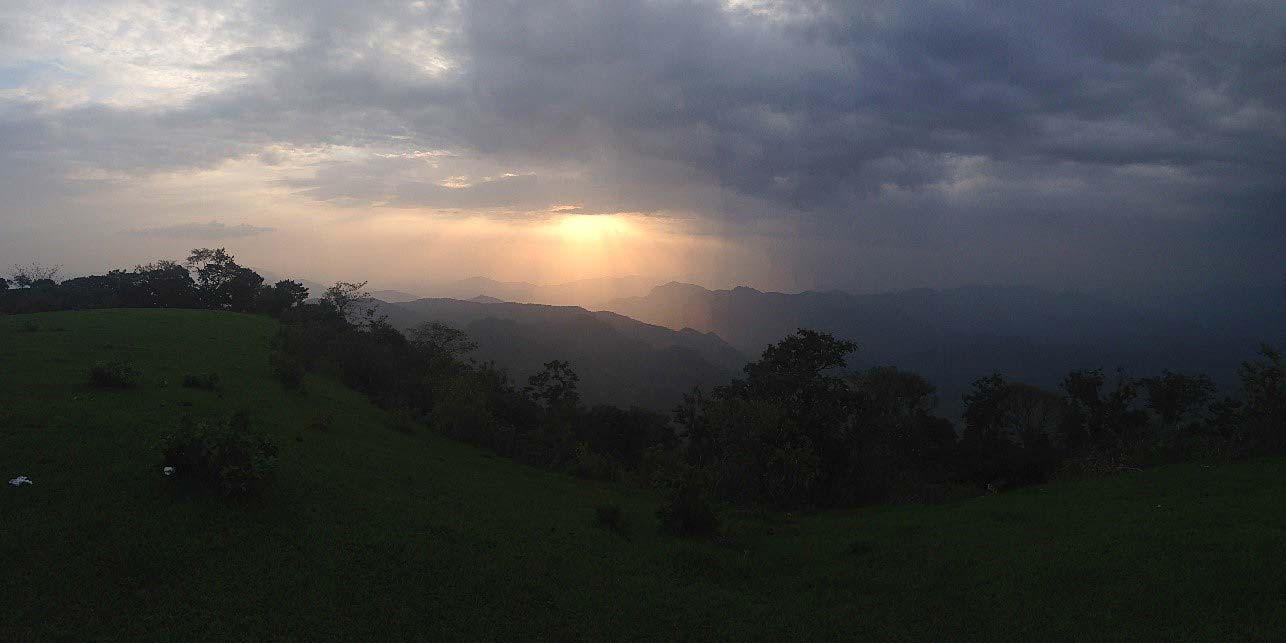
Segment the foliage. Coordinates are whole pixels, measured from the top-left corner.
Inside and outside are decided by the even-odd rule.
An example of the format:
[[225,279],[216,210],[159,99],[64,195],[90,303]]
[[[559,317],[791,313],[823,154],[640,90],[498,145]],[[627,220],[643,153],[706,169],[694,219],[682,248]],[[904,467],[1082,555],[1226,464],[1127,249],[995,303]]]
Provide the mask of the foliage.
[[307,300],[309,293],[308,289],[300,283],[292,280],[281,280],[270,286],[264,286],[260,288],[255,305],[256,310],[275,317],[280,317],[289,310],[302,304]]
[[589,446],[582,442],[575,442],[571,448],[571,456],[570,473],[578,477],[595,480],[610,481],[617,478],[617,473],[608,458],[592,450]]
[[1166,370],[1159,376],[1141,379],[1140,382],[1147,394],[1147,407],[1157,413],[1165,429],[1176,429],[1182,420],[1200,414],[1214,396],[1216,388],[1210,378],[1204,375],[1191,376]]
[[[164,307],[187,308],[197,307],[200,301],[196,286],[187,267],[172,261],[159,261],[151,264],[136,266],[132,272],[114,271],[108,273],[106,281],[93,277],[85,277],[84,288],[98,290],[98,298],[105,300],[115,295],[122,305],[132,307]],[[77,280],[62,283],[63,288],[70,288]]]
[[1133,407],[1138,391],[1138,383],[1119,371],[1114,386],[1104,392],[1103,387],[1107,380],[1101,369],[1071,371],[1061,384],[1067,395],[1070,406],[1070,418],[1065,426],[1063,438],[1069,448],[1107,450],[1132,448],[1147,437],[1147,418],[1145,413]]
[[192,373],[184,374],[182,380],[182,386],[189,388],[201,389],[214,391],[219,389],[219,376],[215,373],[206,372],[208,373]]
[[548,410],[565,412],[574,409],[579,402],[579,394],[577,390],[578,376],[566,361],[554,360],[544,364],[544,370],[530,377],[528,385],[524,389],[525,393]]
[[60,265],[46,266],[34,262],[27,265],[14,265],[11,270],[11,276],[14,285],[19,288],[30,288],[48,285],[53,283],[61,269]]
[[118,389],[131,388],[137,385],[139,374],[130,361],[122,359],[95,363],[88,368],[88,384],[93,388]]
[[368,282],[364,281],[359,283],[345,282],[340,281],[328,288],[322,296],[322,302],[332,308],[343,319],[350,323],[354,323],[363,316],[368,319],[373,317],[374,311],[370,308],[362,308],[370,305],[371,297],[365,288]]
[[1245,440],[1252,449],[1272,453],[1286,453],[1286,380],[1283,376],[1282,357],[1280,352],[1271,346],[1263,345],[1259,351],[1260,359],[1243,362],[1240,371],[1244,401]]
[[197,275],[198,295],[207,307],[240,311],[253,310],[264,279],[253,271],[236,264],[235,257],[222,248],[215,249],[199,248],[192,251],[184,264]]
[[[165,261],[54,283],[58,270],[35,265],[15,270],[17,289],[0,290],[0,312],[109,307],[200,307],[268,314],[284,321],[269,358],[271,372],[285,388],[299,388],[308,370],[332,374],[391,413],[386,426],[409,433],[423,419],[438,431],[523,462],[588,477],[660,485],[678,462],[697,471],[711,499],[764,508],[840,507],[929,497],[963,482],[981,490],[1042,482],[1059,470],[1107,471],[1144,466],[1185,459],[1286,452],[1280,355],[1268,348],[1242,368],[1242,399],[1217,398],[1209,377],[1165,371],[1154,377],[1105,376],[1102,369],[1072,370],[1060,384],[1061,394],[993,375],[979,379],[966,397],[959,439],[950,420],[935,415],[936,389],[920,375],[887,365],[854,372],[846,363],[857,346],[833,335],[803,328],[770,346],[728,385],[690,392],[669,417],[642,409],[581,405],[581,377],[566,360],[552,359],[523,386],[516,386],[503,370],[465,358],[477,346],[464,332],[440,323],[423,324],[404,334],[374,312],[363,282],[338,282],[312,303],[306,287],[288,279],[269,285],[224,249],[195,248],[183,264]],[[138,374],[103,363],[94,386],[127,386]],[[218,386],[212,374],[187,374],[184,386],[203,388]]]
[[927,498],[939,493],[938,488],[955,479],[958,468],[956,433],[950,422],[932,414],[936,403],[936,388],[920,375],[890,366],[880,366],[855,374],[848,379],[857,399],[856,409],[845,435],[849,461],[837,484],[838,494],[832,497],[832,503],[878,502],[893,499]]
[[672,472],[659,489],[663,500],[657,512],[661,530],[680,535],[709,537],[716,534],[720,523],[709,490],[709,484],[702,472],[692,467],[683,466]]
[[1058,467],[1062,455],[1056,447],[1057,434],[1069,417],[1066,403],[1055,394],[1029,385],[1007,382],[999,373],[975,381],[973,391],[965,395],[964,428],[960,443],[961,477],[977,484],[997,488],[1040,482],[1048,479]]
[[287,352],[278,350],[270,354],[270,365],[272,373],[286,390],[297,390],[302,386],[305,370],[302,361]]
[[103,275],[77,277],[56,283],[58,267],[45,268],[37,264],[14,268],[16,290],[0,289],[0,312],[22,313],[70,309],[107,308],[210,308],[262,313],[280,317],[301,304],[307,298],[307,289],[297,282],[285,280],[271,286],[264,285],[260,275],[237,264],[234,257],[224,249],[195,248],[184,263],[166,260],[136,266],[130,270],[113,270]]
[[163,437],[163,467],[172,467],[171,476],[175,481],[199,492],[223,496],[249,496],[261,494],[270,481],[276,469],[278,451],[273,440],[264,434],[251,431],[243,414],[228,419],[199,421],[185,420],[175,432]]
[[607,405],[596,405],[576,416],[574,424],[574,436],[591,450],[604,456],[628,469],[634,469],[640,466],[645,453],[654,448],[672,449],[677,447],[678,441],[674,429],[665,415],[640,408],[623,409]]
[[417,326],[410,331],[410,341],[420,349],[435,352],[453,358],[458,358],[477,349],[477,345],[462,331],[444,324],[436,322],[426,322]]
[[390,428],[401,433],[412,434],[416,432],[420,424],[420,420],[412,409],[406,406],[402,406],[391,410],[388,414],[387,426]]
[[623,511],[619,505],[613,504],[603,504],[594,507],[594,526],[603,529],[627,538],[631,532],[630,527]]
[[[1280,548],[1281,509],[1286,492],[1282,458],[1258,458],[1227,464],[1182,464],[1074,483],[1056,482],[972,502],[794,514],[722,512],[723,531],[736,533],[739,547],[649,533],[659,498],[651,492],[581,481],[508,462],[430,433],[408,436],[385,429],[381,411],[331,377],[316,377],[309,396],[281,395],[267,368],[264,341],[279,326],[267,318],[204,311],[131,310],[55,312],[0,324],[0,344],[9,374],[0,390],[0,438],[5,456],[37,483],[5,498],[6,575],[23,585],[0,602],[0,640],[99,639],[105,630],[139,638],[272,639],[288,627],[297,638],[519,638],[546,631],[568,639],[673,638],[677,635],[834,640],[866,635],[903,640],[1077,639],[1092,631],[1141,640],[1282,640],[1285,624],[1275,619],[1286,557],[1265,555]],[[275,480],[263,498],[248,506],[166,493],[156,441],[176,423],[190,392],[177,386],[177,375],[217,364],[225,378],[239,374],[219,406],[255,409],[257,422],[281,447]],[[142,386],[129,395],[86,395],[81,382],[85,363],[110,358],[127,342],[138,369],[176,380],[170,388]],[[615,538],[592,527],[596,505],[617,504],[633,526],[633,539]],[[25,319],[69,333],[20,337],[15,326]],[[1094,581],[1088,591],[1047,591],[1088,574]],[[305,428],[318,416],[336,417],[328,434]],[[1126,597],[1129,609],[1103,609],[1105,597]],[[606,605],[618,609],[612,619],[600,618]]]

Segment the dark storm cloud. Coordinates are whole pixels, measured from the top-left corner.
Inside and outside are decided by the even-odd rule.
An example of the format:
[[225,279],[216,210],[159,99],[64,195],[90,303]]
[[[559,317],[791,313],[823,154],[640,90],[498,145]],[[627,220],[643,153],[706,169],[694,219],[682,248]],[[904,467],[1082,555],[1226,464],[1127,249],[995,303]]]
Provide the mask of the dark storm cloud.
[[[25,157],[70,170],[91,167],[129,173],[215,166],[227,159],[257,155],[268,164],[283,163],[283,151],[329,145],[379,153],[315,162],[313,176],[286,181],[298,194],[339,204],[521,211],[574,203],[587,212],[681,212],[729,231],[785,219],[806,235],[921,248],[939,248],[955,235],[993,234],[976,252],[1006,245],[1012,221],[1052,236],[1068,224],[1114,230],[1121,219],[1199,227],[1205,236],[1280,239],[1286,226],[1286,6],[1279,2],[984,2],[962,3],[842,2],[561,2],[363,3],[289,1],[264,7],[243,22],[271,24],[291,35],[282,44],[246,46],[202,67],[246,76],[189,102],[147,108],[98,104],[54,110],[11,103],[0,114],[6,159]],[[400,151],[451,150],[433,161]]]
[[1286,37],[1282,5],[1266,3],[1228,8],[1211,5],[1083,5],[1075,12],[1025,2],[975,5],[822,5],[812,14],[779,22],[733,18],[709,5],[624,3],[557,9],[525,3],[471,5],[466,22],[476,96],[474,143],[484,150],[592,156],[597,148],[680,162],[704,178],[783,207],[838,212],[890,186],[918,189],[946,179],[950,155],[1039,167],[1047,177],[1083,178],[1097,167],[1168,166],[1184,178],[1233,174],[1258,179],[1257,192],[1278,189],[1286,144],[1281,94],[1286,83]]

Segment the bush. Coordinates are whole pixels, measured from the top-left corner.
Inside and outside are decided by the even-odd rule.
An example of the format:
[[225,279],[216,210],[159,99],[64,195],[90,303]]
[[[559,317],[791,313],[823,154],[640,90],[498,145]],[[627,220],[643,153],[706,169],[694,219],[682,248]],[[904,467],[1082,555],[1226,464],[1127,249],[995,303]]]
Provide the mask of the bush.
[[164,466],[173,480],[199,492],[222,496],[250,496],[260,494],[271,479],[277,464],[277,447],[267,436],[250,430],[242,415],[230,420],[187,422],[163,440]]
[[291,355],[282,351],[274,351],[270,356],[270,363],[273,375],[280,381],[283,387],[289,390],[299,389],[302,385],[305,371],[303,363]]
[[657,513],[662,530],[686,536],[710,536],[716,533],[719,525],[718,519],[709,496],[708,487],[699,471],[686,467],[664,484],[662,504]]
[[609,481],[616,480],[616,471],[611,462],[606,457],[593,451],[589,446],[582,442],[576,442],[572,449],[572,459],[570,471],[575,476],[587,479]]
[[403,406],[399,406],[388,413],[386,423],[388,427],[397,432],[408,434],[415,434],[420,424],[419,418],[411,407]]
[[197,374],[184,374],[182,381],[182,387],[209,390],[213,391],[218,389],[218,378],[217,374],[211,373],[201,373]]
[[321,432],[329,432],[332,427],[334,418],[333,415],[327,414],[316,417],[313,421],[308,424],[308,429]]
[[116,388],[120,389],[133,387],[137,383],[138,373],[128,361],[122,360],[107,362],[101,362],[90,366],[88,373],[88,382],[91,387],[100,388]]
[[629,526],[623,512],[619,506],[612,504],[595,506],[595,514],[594,525],[622,536],[629,536]]

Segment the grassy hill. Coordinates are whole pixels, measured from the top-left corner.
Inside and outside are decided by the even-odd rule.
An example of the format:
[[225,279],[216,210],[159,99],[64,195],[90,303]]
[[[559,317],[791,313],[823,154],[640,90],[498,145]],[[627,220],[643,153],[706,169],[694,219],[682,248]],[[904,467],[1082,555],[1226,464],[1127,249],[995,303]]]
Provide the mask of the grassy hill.
[[[512,638],[1012,640],[1283,640],[1286,629],[1286,460],[1272,459],[1218,466],[1182,465],[1099,480],[1057,484],[937,506],[884,508],[797,517],[729,515],[728,536],[716,544],[656,534],[656,499],[646,493],[526,468],[426,432],[413,436],[390,430],[384,413],[332,380],[310,374],[303,392],[285,393],[269,373],[267,345],[276,323],[261,317],[190,310],[111,310],[0,317],[0,476],[28,475],[35,485],[0,489],[0,639],[259,639]],[[234,501],[177,494],[161,474],[158,440],[184,414],[224,413],[243,409],[282,447],[278,476],[263,499]],[[143,376],[135,389],[106,392],[85,386],[88,363],[130,357]],[[630,539],[591,526],[595,505],[621,505],[634,528]],[[219,392],[182,388],[183,374],[210,371],[221,376]],[[325,415],[334,417],[327,431],[309,427]]]

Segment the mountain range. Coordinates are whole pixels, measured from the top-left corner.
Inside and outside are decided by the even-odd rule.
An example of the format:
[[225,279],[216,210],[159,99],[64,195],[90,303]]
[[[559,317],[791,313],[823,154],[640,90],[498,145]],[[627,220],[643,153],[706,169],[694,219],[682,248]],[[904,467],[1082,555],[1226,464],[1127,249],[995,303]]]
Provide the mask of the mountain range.
[[974,379],[993,373],[1051,388],[1072,368],[1122,368],[1131,376],[1149,376],[1163,369],[1207,373],[1225,388],[1235,384],[1239,361],[1252,356],[1260,341],[1279,345],[1286,336],[1286,294],[1281,287],[1271,291],[1211,293],[1199,302],[1187,299],[1148,305],[1131,304],[1074,291],[1056,292],[1027,287],[976,286],[941,290],[925,289],[862,295],[836,291],[787,294],[740,287],[729,290],[711,290],[690,284],[670,282],[653,289],[647,296],[616,299],[604,307],[637,320],[669,327],[688,327],[716,334],[747,355],[757,356],[765,347],[801,327],[826,331],[859,344],[853,366],[892,364],[919,372],[938,385],[942,411],[953,414],[961,408],[960,398]]
[[434,296],[457,299],[471,299],[478,296],[489,297],[508,302],[572,306],[580,306],[591,310],[598,309],[608,302],[620,298],[646,295],[663,280],[639,276],[612,277],[588,279],[553,285],[541,285],[525,282],[505,282],[479,276],[429,288]]
[[427,298],[396,290],[375,291],[381,313],[402,330],[432,320],[465,330],[479,345],[475,358],[497,362],[522,382],[552,359],[568,360],[580,375],[584,400],[667,410],[694,386],[709,387],[727,382],[766,347],[802,327],[830,332],[860,346],[850,366],[895,365],[921,373],[939,388],[939,411],[953,417],[962,409],[961,399],[974,379],[996,373],[1052,389],[1071,368],[1103,368],[1110,374],[1119,367],[1130,376],[1149,376],[1164,369],[1206,373],[1225,389],[1235,386],[1240,361],[1251,357],[1261,341],[1280,346],[1286,338],[1286,287],[1242,291],[1225,289],[1143,304],[1068,290],[1058,292],[1023,286],[980,286],[859,294],[840,291],[766,292],[747,287],[715,290],[676,281],[654,286],[644,277],[606,278],[548,286],[476,277],[433,289],[452,296]]
[[465,331],[479,348],[470,356],[481,361],[493,361],[508,370],[520,384],[543,368],[543,364],[555,359],[568,361],[580,377],[579,388],[586,403],[608,403],[667,411],[693,386],[709,387],[728,382],[746,361],[746,356],[715,335],[687,328],[676,330],[642,322],[608,311],[592,312],[580,307],[503,302],[481,295],[470,300],[430,298],[398,303],[378,302],[377,311],[402,330],[433,320]]

